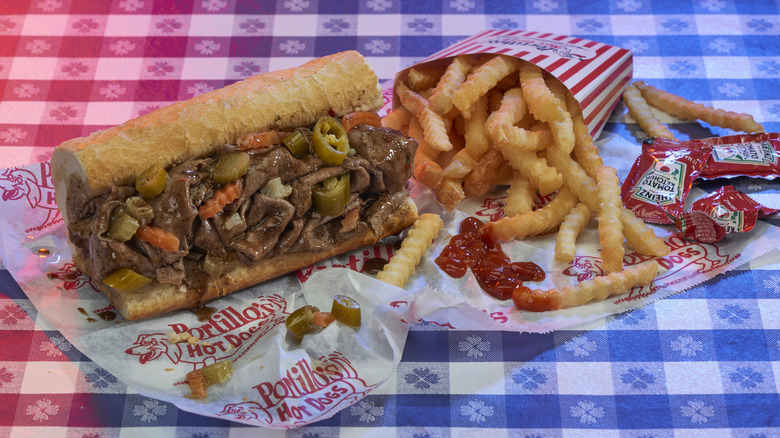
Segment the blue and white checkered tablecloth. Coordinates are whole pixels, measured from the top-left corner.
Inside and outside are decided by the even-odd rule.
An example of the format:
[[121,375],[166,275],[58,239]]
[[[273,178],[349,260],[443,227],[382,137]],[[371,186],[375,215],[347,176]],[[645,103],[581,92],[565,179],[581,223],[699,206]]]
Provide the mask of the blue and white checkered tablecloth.
[[[422,438],[466,436],[545,437],[780,437],[780,258],[767,257],[660,302],[583,327],[543,334],[448,330],[425,324],[411,326],[402,361],[390,380],[356,404],[325,421],[286,432],[264,430],[184,412],[168,403],[139,395],[74,348],[35,309],[7,271],[0,271],[0,436],[134,437],[139,436],[200,438],[254,436],[326,437],[391,436]],[[307,0],[251,1],[225,0],[164,1],[160,0],[5,0],[0,5],[0,169],[48,159],[56,144],[260,72],[298,65],[312,57],[352,48],[364,53],[383,81],[392,79],[395,72],[485,27],[536,30],[581,37],[631,49],[634,55],[634,78],[705,104],[751,114],[771,132],[780,132],[780,3],[776,1],[678,0],[527,1]],[[726,130],[665,118],[679,138],[725,135]],[[639,143],[637,130],[620,104],[604,129]],[[778,180],[737,179],[735,184],[745,192],[778,194]],[[713,189],[720,183],[707,183],[702,188]]]

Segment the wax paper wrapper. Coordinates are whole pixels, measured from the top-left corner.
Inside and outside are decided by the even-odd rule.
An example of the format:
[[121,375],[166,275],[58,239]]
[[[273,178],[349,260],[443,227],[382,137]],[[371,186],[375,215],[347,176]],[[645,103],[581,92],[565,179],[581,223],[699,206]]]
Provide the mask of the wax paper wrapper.
[[[0,204],[0,258],[41,314],[83,353],[139,393],[172,403],[189,412],[271,428],[290,428],[322,420],[355,403],[390,377],[401,357],[409,327],[388,303],[411,301],[407,292],[357,272],[368,259],[392,256],[393,242],[366,247],[208,303],[198,314],[183,310],[144,321],[127,322],[113,310],[105,296],[72,263],[64,224],[55,204],[49,162],[2,171],[0,183],[4,195]],[[307,303],[329,312],[334,295],[345,294],[361,303],[363,325],[358,330],[336,323],[298,343],[288,338],[284,322],[288,314]],[[220,360],[232,360],[235,373],[228,382],[209,387],[207,400],[190,400],[185,374]],[[193,342],[169,342],[170,333],[189,333]],[[204,309],[212,315],[200,314]]]

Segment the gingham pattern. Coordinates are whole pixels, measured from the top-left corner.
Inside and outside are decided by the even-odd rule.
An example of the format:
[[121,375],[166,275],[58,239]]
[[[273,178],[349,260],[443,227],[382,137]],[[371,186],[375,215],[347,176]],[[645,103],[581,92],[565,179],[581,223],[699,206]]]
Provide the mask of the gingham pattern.
[[[507,1],[445,0],[440,3],[404,0],[281,0],[275,2],[124,0],[104,1],[54,0],[8,0],[0,3],[0,168],[47,159],[54,145],[261,71],[297,65],[312,57],[350,48],[364,52],[383,80],[392,79],[395,72],[485,28],[538,30],[585,38],[633,50],[634,77],[695,100],[727,109],[750,112],[772,132],[780,131],[780,21],[777,2],[623,0],[587,2],[555,0]],[[412,437],[481,436],[554,437],[582,436],[647,437],[698,436],[773,437],[780,433],[780,268],[776,258],[770,268],[734,271],[693,290],[592,326],[546,334],[450,331],[427,325],[412,326],[402,363],[390,381],[356,405],[319,424],[285,433],[267,431],[267,436],[322,437],[375,435]],[[245,436],[257,431],[232,423],[188,414],[167,403],[139,396],[76,350],[40,317],[6,271],[0,271],[0,436],[123,436],[206,437]],[[636,140],[636,126],[626,121],[624,108],[617,107],[605,129]],[[705,137],[726,132],[698,124],[673,123],[673,130],[681,137]],[[778,182],[739,179],[736,186],[751,193],[775,193]]]

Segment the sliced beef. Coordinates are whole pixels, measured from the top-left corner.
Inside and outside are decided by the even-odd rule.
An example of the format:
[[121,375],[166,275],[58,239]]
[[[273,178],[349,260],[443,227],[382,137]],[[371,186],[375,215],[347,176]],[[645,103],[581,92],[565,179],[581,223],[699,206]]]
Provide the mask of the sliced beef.
[[257,192],[253,197],[252,206],[247,215],[247,223],[251,228],[240,238],[230,243],[231,247],[241,254],[252,260],[260,260],[271,252],[288,224],[292,219],[295,212],[295,206],[282,199],[272,198]]
[[193,239],[193,246],[201,249],[207,254],[213,255],[222,258],[226,257],[228,253],[228,249],[220,237],[211,219],[201,220]]
[[312,207],[312,187],[316,184],[321,182],[328,178],[341,175],[347,172],[342,167],[336,166],[330,166],[326,167],[322,167],[302,177],[291,182],[293,191],[289,198],[290,202],[296,207],[296,217],[300,217],[307,213]]
[[192,200],[191,188],[205,180],[210,180],[209,160],[189,160],[170,169],[169,174],[169,180],[163,192],[148,201],[154,212],[154,218],[151,225],[159,227],[171,233],[186,244],[186,238],[195,220],[198,216],[198,211]]
[[404,189],[388,195],[382,195],[368,205],[364,212],[364,217],[375,234],[379,234],[381,230],[381,227],[387,217],[401,205],[401,203],[409,196]]
[[350,146],[356,150],[358,154],[368,160],[372,165],[372,169],[375,175],[381,175],[382,187],[378,184],[372,187],[372,193],[387,192],[394,192],[404,187],[406,182],[411,175],[412,163],[417,146],[417,142],[413,139],[406,137],[399,132],[388,128],[378,128],[368,125],[359,125],[348,132]]

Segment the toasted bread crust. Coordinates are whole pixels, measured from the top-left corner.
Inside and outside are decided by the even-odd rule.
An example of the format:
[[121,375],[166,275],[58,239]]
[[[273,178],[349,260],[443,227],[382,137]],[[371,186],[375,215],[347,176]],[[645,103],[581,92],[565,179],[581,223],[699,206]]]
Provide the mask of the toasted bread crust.
[[340,117],[352,111],[372,111],[382,106],[383,99],[375,72],[358,52],[346,51],[310,61],[300,67],[262,74],[157,110],[114,127],[62,143],[52,153],[52,169],[57,201],[67,225],[71,219],[67,211],[68,187],[80,186],[86,198],[95,197],[111,185],[123,185],[133,182],[138,174],[153,164],[159,163],[166,167],[189,158],[209,155],[217,146],[235,143],[242,135],[271,130],[289,130],[314,123],[318,118],[331,112]]

